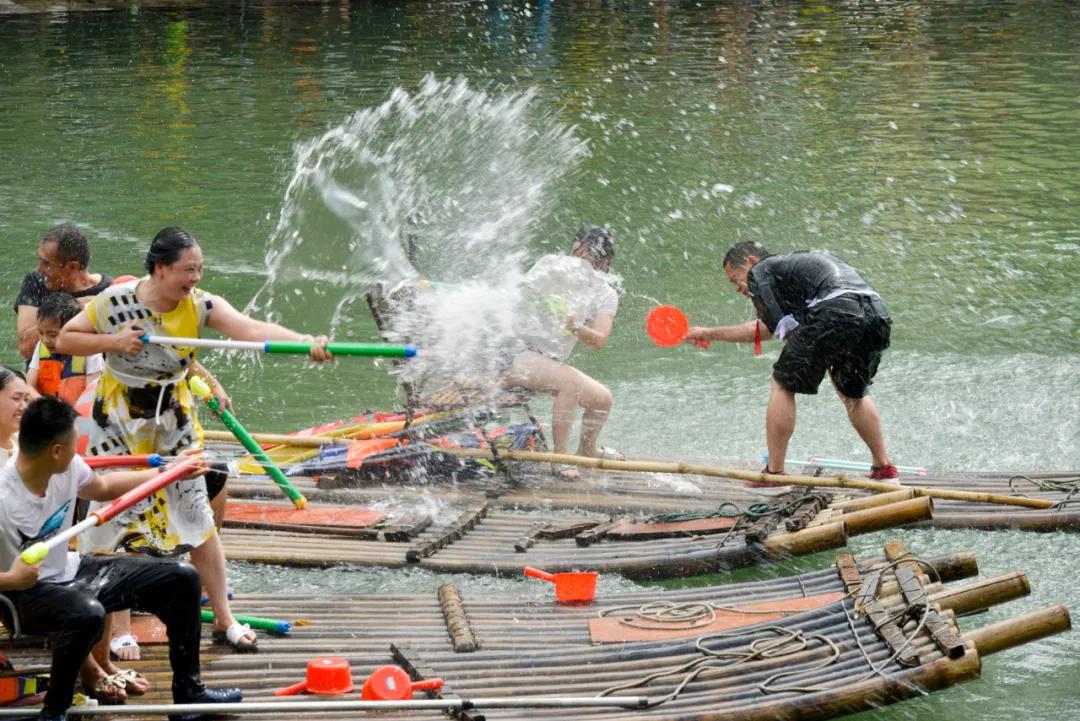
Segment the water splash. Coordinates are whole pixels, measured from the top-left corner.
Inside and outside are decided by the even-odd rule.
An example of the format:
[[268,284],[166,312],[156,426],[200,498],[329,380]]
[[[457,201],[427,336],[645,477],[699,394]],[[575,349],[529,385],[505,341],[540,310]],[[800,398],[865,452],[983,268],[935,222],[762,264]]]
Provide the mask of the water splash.
[[[398,304],[388,334],[424,343],[427,370],[441,359],[468,357],[512,334],[515,290],[531,236],[552,201],[558,182],[587,153],[586,145],[535,102],[533,91],[494,93],[471,87],[464,79],[440,80],[428,75],[413,94],[397,87],[380,106],[359,111],[314,139],[296,145],[294,168],[266,257],[268,279],[248,308],[289,324],[324,317],[337,338],[372,339],[364,294],[377,288],[386,296],[409,299]],[[417,296],[400,290],[412,289],[424,278],[446,283]]]

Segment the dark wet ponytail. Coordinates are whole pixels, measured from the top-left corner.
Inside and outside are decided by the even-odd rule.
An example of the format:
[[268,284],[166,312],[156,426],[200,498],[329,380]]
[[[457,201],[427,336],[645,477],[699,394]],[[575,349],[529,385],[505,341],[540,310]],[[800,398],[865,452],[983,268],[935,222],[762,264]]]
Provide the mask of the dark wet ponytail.
[[196,239],[189,232],[177,227],[167,227],[157,233],[145,258],[145,266],[149,274],[153,274],[157,264],[171,265],[177,261],[184,250],[198,246]]

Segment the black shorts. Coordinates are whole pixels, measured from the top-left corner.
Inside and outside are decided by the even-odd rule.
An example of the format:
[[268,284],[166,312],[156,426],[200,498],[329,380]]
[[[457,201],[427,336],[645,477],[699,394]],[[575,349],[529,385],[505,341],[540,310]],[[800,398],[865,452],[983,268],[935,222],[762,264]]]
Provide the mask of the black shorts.
[[228,478],[228,466],[224,463],[214,463],[204,476],[204,480],[206,484],[208,499],[213,500],[223,489]]
[[785,346],[773,368],[773,377],[782,388],[795,393],[816,394],[827,370],[839,392],[848,398],[857,399],[865,396],[877,371],[882,353],[890,344],[891,320],[883,303],[876,296],[844,295],[819,304],[810,310],[804,323],[786,338]]

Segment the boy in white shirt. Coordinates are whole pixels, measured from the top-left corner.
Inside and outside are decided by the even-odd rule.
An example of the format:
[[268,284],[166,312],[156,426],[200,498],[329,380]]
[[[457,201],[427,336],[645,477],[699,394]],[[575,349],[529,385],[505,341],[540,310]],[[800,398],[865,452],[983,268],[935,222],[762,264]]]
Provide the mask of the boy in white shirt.
[[[110,501],[155,476],[155,470],[96,475],[76,453],[75,411],[69,404],[52,397],[42,397],[28,405],[20,422],[19,453],[0,469],[0,569],[0,588],[15,604],[24,629],[31,633],[55,634],[50,684],[40,719],[64,719],[82,662],[102,634],[105,613],[133,607],[156,614],[168,628],[170,662],[173,670],[172,694],[175,703],[236,703],[243,699],[239,689],[208,689],[202,684],[199,671],[199,640],[201,631],[198,572],[187,562],[145,557],[81,557],[65,547],[53,548],[44,560],[30,566],[18,555],[31,545],[49,539],[72,525],[76,499]],[[170,715],[171,721],[195,721],[205,714]],[[201,467],[193,475],[205,472]]]

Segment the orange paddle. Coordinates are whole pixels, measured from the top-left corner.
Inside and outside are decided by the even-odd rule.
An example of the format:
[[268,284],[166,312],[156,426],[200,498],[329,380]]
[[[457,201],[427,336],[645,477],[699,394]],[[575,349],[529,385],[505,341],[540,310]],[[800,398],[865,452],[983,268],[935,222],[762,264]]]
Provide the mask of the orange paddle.
[[[664,347],[674,346],[682,343],[689,329],[689,323],[684,313],[679,309],[673,306],[660,306],[652,308],[646,319],[646,330],[651,339],[659,346]],[[709,346],[709,342],[704,340],[694,340],[694,344],[706,350]]]

